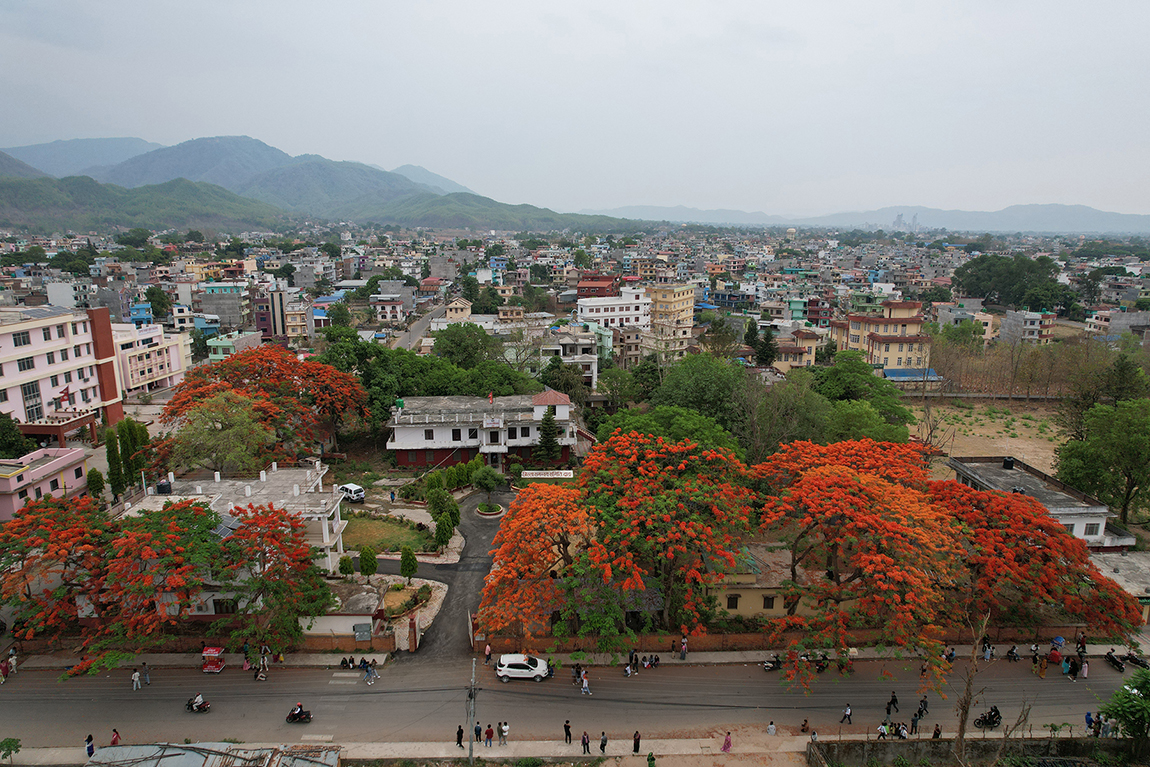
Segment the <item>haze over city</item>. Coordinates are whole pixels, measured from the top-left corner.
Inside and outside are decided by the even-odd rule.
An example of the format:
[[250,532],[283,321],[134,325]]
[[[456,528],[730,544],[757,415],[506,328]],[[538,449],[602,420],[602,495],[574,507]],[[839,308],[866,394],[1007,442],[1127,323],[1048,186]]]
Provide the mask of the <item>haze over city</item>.
[[132,136],[168,145],[203,136],[247,134],[284,150],[393,167],[415,163],[498,200],[572,211],[630,205],[682,205],[808,215],[897,204],[987,210],[1023,203],[1081,204],[1124,213],[1150,213],[1150,151],[1144,143],[1150,58],[1141,38],[1150,16],[1145,3],[969,2],[947,7],[903,2],[827,3],[537,2],[333,3],[270,2],[157,4],[134,1],[101,6],[69,0],[51,3],[9,2],[0,10],[0,98],[9,117],[0,128],[0,147],[74,138]]

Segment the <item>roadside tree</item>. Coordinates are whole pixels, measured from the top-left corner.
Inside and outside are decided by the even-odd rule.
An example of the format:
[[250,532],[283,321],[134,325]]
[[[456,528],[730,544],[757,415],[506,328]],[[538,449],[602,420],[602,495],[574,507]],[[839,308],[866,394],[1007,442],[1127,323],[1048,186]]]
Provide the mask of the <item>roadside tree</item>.
[[1128,523],[1131,513],[1145,509],[1146,486],[1150,485],[1150,399],[1118,401],[1116,406],[1097,404],[1086,413],[1083,426],[1083,439],[1069,441],[1059,450],[1057,476],[1072,486],[1097,497],[1119,513],[1122,524]]

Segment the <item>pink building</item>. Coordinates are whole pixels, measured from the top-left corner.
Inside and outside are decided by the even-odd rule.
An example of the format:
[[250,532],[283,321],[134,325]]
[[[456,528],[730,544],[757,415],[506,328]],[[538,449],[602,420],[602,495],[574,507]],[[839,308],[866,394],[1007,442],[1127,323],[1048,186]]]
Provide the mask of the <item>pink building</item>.
[[81,448],[42,448],[15,459],[0,459],[0,521],[10,520],[28,499],[38,499],[48,495],[59,497],[70,497],[83,494],[87,489],[87,475],[85,451]]

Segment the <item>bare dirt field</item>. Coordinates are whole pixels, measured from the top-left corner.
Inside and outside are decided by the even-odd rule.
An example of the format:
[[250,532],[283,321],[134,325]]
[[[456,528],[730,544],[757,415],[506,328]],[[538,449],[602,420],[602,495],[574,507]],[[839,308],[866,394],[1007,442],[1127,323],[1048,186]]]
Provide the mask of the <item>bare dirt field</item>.
[[[948,456],[1012,456],[1048,473],[1053,473],[1056,451],[1066,438],[1054,422],[1054,406],[1046,403],[1034,403],[979,400],[955,404],[933,405],[932,417],[940,421],[933,441]],[[953,478],[953,472],[946,468],[945,460],[935,459],[933,473],[935,479]],[[911,433],[923,436],[924,411],[920,404],[911,408],[920,424],[911,428]]]

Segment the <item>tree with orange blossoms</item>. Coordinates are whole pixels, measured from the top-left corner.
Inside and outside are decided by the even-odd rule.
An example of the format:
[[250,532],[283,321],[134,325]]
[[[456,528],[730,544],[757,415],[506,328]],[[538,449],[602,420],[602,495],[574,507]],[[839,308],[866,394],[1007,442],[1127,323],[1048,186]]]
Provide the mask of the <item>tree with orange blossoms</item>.
[[14,607],[13,634],[19,638],[26,639],[76,630],[78,626],[78,597],[90,603],[99,602],[106,573],[105,554],[112,532],[108,519],[91,497],[59,499],[49,497],[25,503],[0,529],[0,599]]
[[1070,535],[1036,499],[1021,494],[979,491],[954,481],[928,483],[933,501],[952,516],[965,563],[949,587],[946,614],[952,624],[967,623],[972,631],[972,652],[966,663],[964,688],[957,701],[958,723],[955,751],[961,760],[964,756],[966,728],[975,693],[974,680],[980,665],[977,649],[989,626],[1037,626],[1050,619],[1081,621],[1099,635],[1128,637],[1142,621],[1138,602],[1092,564],[1085,542]]
[[909,487],[923,489],[930,474],[924,456],[925,448],[920,445],[884,442],[862,439],[845,441],[822,445],[811,442],[794,442],[780,446],[779,450],[764,461],[751,467],[752,476],[777,491],[788,486],[809,469],[826,465],[844,466],[863,474],[869,474]]
[[363,418],[367,417],[367,394],[356,377],[321,363],[299,361],[292,353],[277,345],[264,345],[229,356],[218,362],[193,368],[175,389],[161,416],[161,422],[169,425],[178,423],[182,416],[201,402],[225,390],[230,390],[254,400],[253,410],[263,424],[274,429],[280,445],[302,446],[315,439],[318,428],[325,420],[334,427],[349,414]]
[[586,508],[581,505],[578,491],[572,487],[534,483],[522,490],[510,506],[493,543],[494,567],[487,577],[479,610],[479,623],[489,632],[515,630],[529,636],[535,626],[546,626],[553,611],[559,609],[561,580],[569,575],[576,558],[589,544],[594,532]]
[[[846,657],[850,629],[874,629],[881,644],[897,646],[939,647],[936,625],[945,595],[938,585],[948,580],[947,573],[959,564],[959,550],[951,539],[949,518],[920,492],[846,466],[832,465],[808,470],[776,497],[769,499],[762,514],[762,531],[786,543],[791,571],[783,593],[788,616],[777,622],[776,631],[804,631],[809,637],[809,646],[833,648],[841,659]],[[821,575],[804,579],[805,571],[817,572]],[[928,651],[928,657],[942,654]]]
[[332,602],[332,594],[315,564],[305,536],[305,523],[300,516],[271,505],[250,505],[245,508],[234,508],[231,513],[241,522],[237,530],[223,541],[223,550],[218,571],[219,580],[226,583],[238,610],[233,621],[215,624],[219,631],[227,631],[232,638],[256,641],[282,647],[301,637],[300,618],[323,614]]
[[728,450],[703,448],[691,440],[669,443],[658,437],[633,433],[618,433],[596,446],[586,458],[578,483],[585,503],[593,507],[596,536],[588,554],[606,582],[616,582],[624,593],[653,589],[661,596],[662,606],[657,617],[664,628],[701,632],[709,606],[705,588],[722,577],[720,572],[734,568],[737,549],[749,528],[755,497],[745,484],[747,468]]

